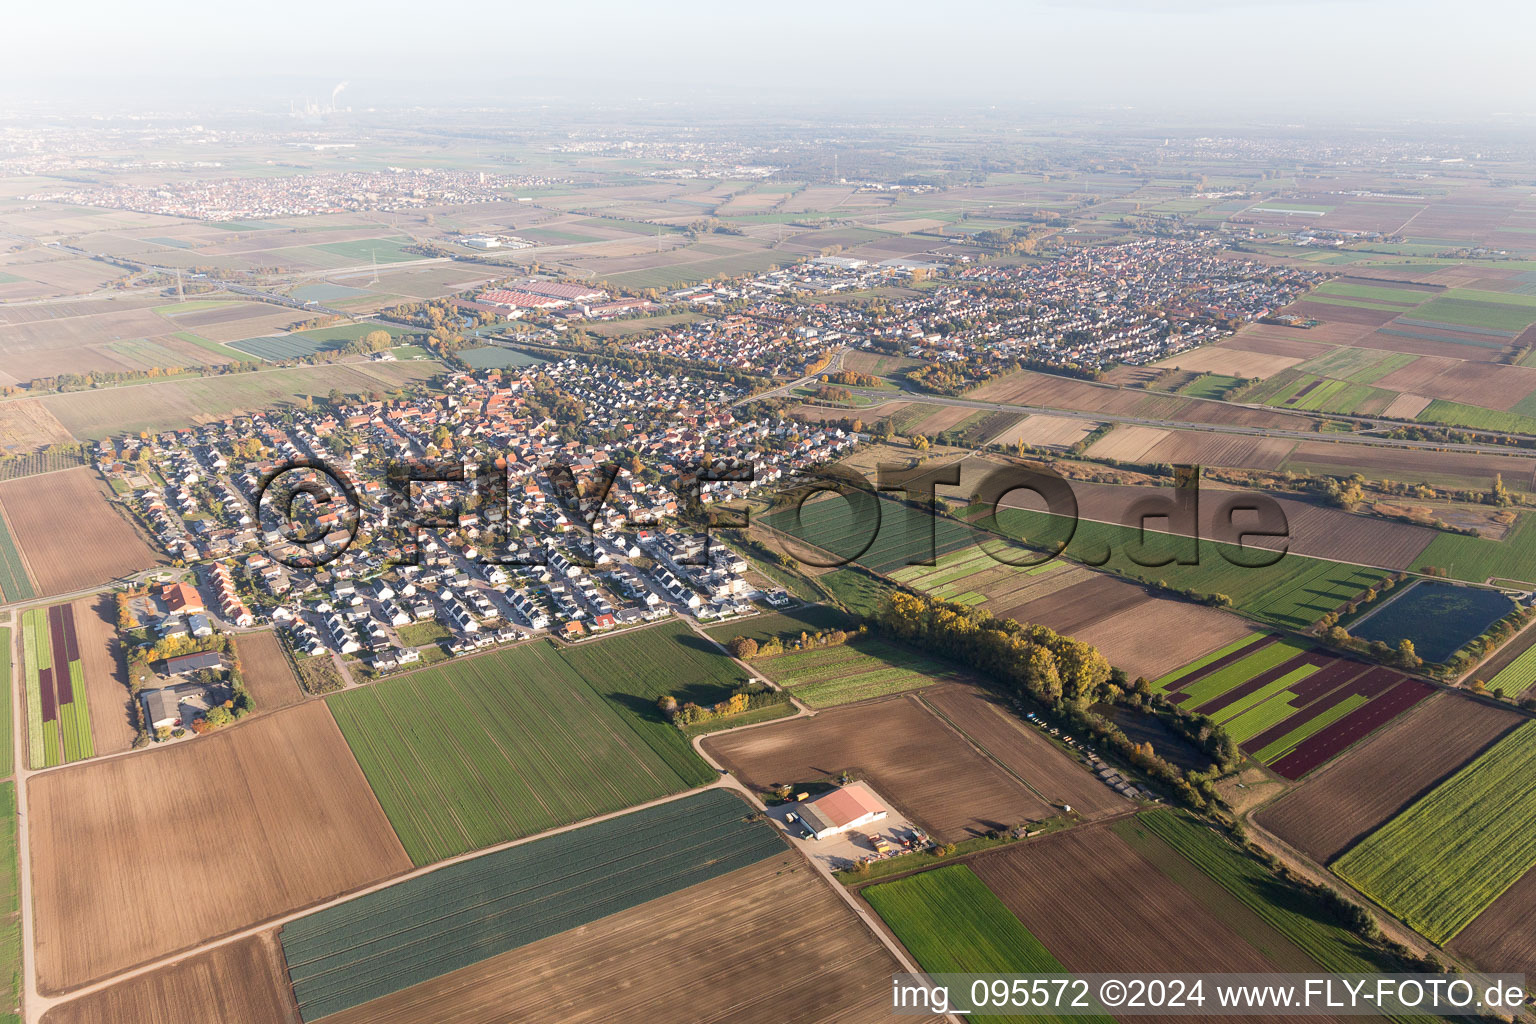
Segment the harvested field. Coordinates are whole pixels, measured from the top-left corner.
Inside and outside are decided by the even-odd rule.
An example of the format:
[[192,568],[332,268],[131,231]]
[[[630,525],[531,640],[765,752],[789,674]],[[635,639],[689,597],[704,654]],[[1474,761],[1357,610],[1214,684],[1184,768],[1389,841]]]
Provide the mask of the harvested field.
[[[780,856],[748,866],[329,1017],[325,1024],[444,1024],[443,1007],[453,1007],[453,1024],[502,1024],[510,1020],[597,1024],[618,1020],[673,1020],[680,1005],[689,1007],[689,1020],[773,1024],[789,1020],[811,1024],[876,1024],[889,1018],[889,976],[900,969],[895,959],[814,872],[796,857]],[[766,964],[783,984],[768,982],[760,972]],[[916,1017],[917,1024],[938,1024],[943,1019]]]
[[1172,431],[1157,428],[1133,425],[1118,425],[1105,436],[1088,448],[1086,454],[1096,458],[1104,458],[1127,462],[1144,462],[1151,450],[1172,435]]
[[1128,811],[1133,806],[1087,771],[1081,764],[1016,715],[1000,697],[975,687],[956,685],[929,690],[919,698],[1051,805],[1069,804],[1088,820]]
[[[0,503],[40,596],[91,588],[114,578],[164,562],[164,557],[151,550],[127,519],[107,499],[93,469],[82,468],[0,483]],[[68,510],[68,528],[61,519],[61,510]]]
[[1295,427],[1298,418],[1278,411],[1250,409],[1224,403],[1176,396],[1157,395],[1130,389],[1119,389],[1031,371],[1021,371],[988,382],[966,396],[970,400],[1056,408],[1089,409],[1104,413],[1123,414],[1158,419],[1178,419],[1190,422],[1265,427]]
[[1405,393],[1399,395],[1381,411],[1383,416],[1404,419],[1412,419],[1418,416],[1431,402],[1430,397],[1414,394]]
[[34,399],[12,399],[0,401],[0,454],[26,453],[47,445],[74,442],[74,438],[41,401]]
[[[1299,948],[1209,882],[1165,854],[1158,855],[1177,880],[1131,846],[1112,829],[1102,826],[1069,830],[1040,841],[1012,846],[971,860],[971,867],[995,894],[1071,972],[1123,971],[1127,950],[1139,950],[1138,969],[1159,972],[1198,971],[1239,972],[1300,971],[1316,968]],[[1184,885],[1196,887],[1201,900]]]
[[1475,967],[1489,971],[1523,972],[1528,976],[1536,973],[1536,931],[1531,928],[1532,912],[1536,905],[1536,870],[1524,875],[1468,924],[1448,946],[1451,952],[1469,959]]
[[130,697],[118,640],[115,604],[109,595],[77,599],[72,605],[91,721],[91,731],[96,755],[109,755],[129,750],[136,735],[130,710]]
[[996,434],[986,443],[1009,445],[1021,443],[1035,447],[1067,449],[1089,434],[1098,425],[1092,421],[1077,418],[1034,414]]
[[[811,782],[834,776],[846,768],[913,819],[943,838],[953,840],[1053,814],[1048,804],[974,749],[911,696],[901,696],[705,739],[703,748],[750,786],[764,792],[779,782]],[[937,763],[946,766],[942,773],[932,770]]]
[[1249,624],[1243,619],[1226,611],[1159,595],[1147,594],[1142,602],[1083,626],[1076,631],[1074,637],[1100,649],[1113,665],[1124,670],[1133,680],[1139,676],[1152,679],[1215,647],[1235,640],[1249,632]]
[[280,954],[271,932],[227,944],[52,1008],[42,1018],[44,1024],[171,1024],[178,1021],[215,1020],[223,1024],[298,1024],[299,1017],[288,992]]
[[1452,452],[1439,452],[1312,441],[1300,442],[1286,461],[1286,468],[1341,475],[1358,472],[1373,479],[1389,478],[1401,482],[1443,482],[1447,485],[1488,489],[1496,475],[1501,475],[1511,489],[1529,490],[1536,460],[1528,457]]
[[275,710],[298,702],[303,697],[286,655],[274,631],[241,634],[237,640],[244,683],[255,702],[258,710]]
[[1267,378],[1302,361],[1304,357],[1251,351],[1219,344],[1198,348],[1166,358],[1153,365],[1244,378]]
[[973,415],[976,410],[962,406],[939,405],[910,427],[908,432],[921,434],[931,437],[955,427]]
[[[133,754],[47,773],[28,780],[38,983],[49,994],[80,986],[237,929],[409,870],[411,865],[324,705],[316,701],[147,754]],[[202,881],[175,887],[175,899],[134,899],[129,906],[100,894],[142,892],[147,879]]]
[[1259,812],[1256,821],[1318,862],[1325,864],[1424,794],[1521,722],[1515,712],[1454,694],[1442,692],[1330,764],[1285,797]]
[[[1408,568],[1438,534],[1431,528],[1359,515],[1284,496],[1265,495],[1283,511],[1289,532],[1285,538],[1249,537],[1245,546],[1277,550],[1283,545],[1296,554],[1401,569]],[[1170,499],[1175,492],[1168,488],[1073,482],[1081,517],[1135,527],[1136,503],[1150,497]],[[1251,492],[1235,489],[1204,487],[1200,493],[1198,535],[1205,537],[1231,536],[1226,524],[1227,508],[1242,504]],[[1188,535],[1190,524],[1170,522],[1166,517],[1148,521],[1148,528]],[[1238,528],[1251,521],[1240,514],[1234,518]]]
[[1226,348],[1303,361],[1325,353],[1335,340],[1321,337],[1313,338],[1314,331],[1320,329],[1303,330],[1272,325],[1254,324],[1240,329],[1234,336],[1220,343]]

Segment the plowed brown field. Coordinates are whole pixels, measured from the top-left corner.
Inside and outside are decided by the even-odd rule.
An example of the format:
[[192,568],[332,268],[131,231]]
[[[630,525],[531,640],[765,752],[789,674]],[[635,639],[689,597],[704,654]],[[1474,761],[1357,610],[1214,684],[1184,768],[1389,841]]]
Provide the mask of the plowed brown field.
[[42,1018],[43,1024],[175,1024],[203,1020],[229,1024],[299,1024],[298,1012],[291,1000],[278,946],[270,933],[243,939],[127,980],[49,1010]]
[[[326,1018],[326,1024],[498,1024],[510,1021],[545,1021],[580,1024],[616,1021],[687,1021],[741,1024],[875,1024],[889,1020],[889,976],[901,969],[895,959],[803,860],[787,855],[753,865]],[[912,1017],[920,1024],[938,1024],[943,1017]]]
[[1329,862],[1521,722],[1516,713],[1453,694],[1442,692],[1316,773],[1298,788],[1255,816],[1258,823],[1321,863]]
[[28,783],[38,985],[46,994],[64,991],[410,869],[411,865],[324,703],[313,702],[155,751],[90,762],[33,777]]
[[867,781],[883,797],[940,838],[956,840],[1054,813],[1045,802],[978,752],[909,694],[828,711],[812,716],[705,739],[704,748],[751,787],[763,791],[777,783],[815,781],[847,770]]
[[55,595],[93,587],[117,577],[164,562],[164,558],[151,549],[126,518],[108,503],[94,470],[85,467],[0,483],[0,499],[14,538],[28,566],[39,596]]
[[925,691],[920,697],[1050,804],[1068,804],[1089,820],[1130,810],[1133,805],[1102,783],[1079,763],[1014,714],[998,698],[974,687],[947,685]]
[[120,753],[130,749],[136,732],[130,712],[130,696],[118,643],[115,602],[107,594],[89,598],[81,598],[73,603],[73,612],[77,630],[94,746],[96,755]]
[[1519,972],[1529,975],[1536,974],[1536,928],[1531,927],[1536,915],[1536,870],[1526,874],[1500,896],[1457,935],[1450,944],[1451,951],[1469,958],[1473,965],[1483,970]]
[[292,669],[276,635],[270,631],[239,635],[237,643],[241,658],[244,682],[260,711],[275,710],[298,702],[302,696]]

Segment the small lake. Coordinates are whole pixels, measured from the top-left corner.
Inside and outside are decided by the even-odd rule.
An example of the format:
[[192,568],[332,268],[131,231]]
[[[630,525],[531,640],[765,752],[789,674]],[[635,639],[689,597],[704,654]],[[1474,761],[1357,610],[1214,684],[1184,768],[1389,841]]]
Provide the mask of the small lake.
[[1348,627],[1351,635],[1370,642],[1383,641],[1394,648],[1404,637],[1411,640],[1419,657],[1428,662],[1442,662],[1462,646],[1515,608],[1515,603],[1501,592],[1431,580],[1420,580],[1406,587],[1373,612]]

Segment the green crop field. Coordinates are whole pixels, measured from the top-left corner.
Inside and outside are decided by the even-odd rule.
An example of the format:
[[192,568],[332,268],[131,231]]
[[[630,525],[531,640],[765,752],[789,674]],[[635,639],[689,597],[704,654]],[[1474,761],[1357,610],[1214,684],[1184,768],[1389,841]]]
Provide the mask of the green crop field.
[[280,938],[301,1017],[307,1022],[374,999],[787,852],[772,825],[748,820],[752,808],[728,792],[710,791],[462,862],[305,917],[283,928]]
[[563,650],[561,654],[594,691],[605,697],[637,734],[689,785],[705,785],[716,776],[693,750],[682,733],[663,718],[655,704],[664,694],[674,696],[679,702],[710,706],[729,697],[735,687],[749,677],[729,658],[691,630],[686,623],[675,618],[659,625],[626,632]]
[[1536,788],[1528,784],[1536,768],[1536,723],[1526,723],[1342,855],[1331,867],[1342,877],[1436,943],[1444,944],[1536,864]]
[[405,252],[403,247],[413,244],[411,239],[404,237],[392,237],[346,242],[323,243],[308,247],[360,263],[375,261],[380,264],[412,261],[426,258],[420,255]]
[[1169,686],[1187,675],[1245,647],[1266,634],[1259,633],[1249,633],[1160,677],[1151,684],[1154,692],[1165,692]]
[[1241,379],[1233,376],[1211,373],[1203,373],[1177,390],[1179,394],[1197,398],[1221,399],[1230,391],[1242,383]]
[[1195,708],[1222,695],[1261,673],[1279,665],[1307,649],[1306,645],[1295,640],[1285,639],[1265,646],[1244,657],[1209,674],[1180,691],[1188,696],[1184,702],[1187,707]]
[[[1152,561],[1191,550],[1197,564],[1183,565],[1172,563],[1158,567],[1143,565],[1128,555],[1140,545],[1139,530],[1082,519],[1063,555],[1134,579],[1202,593],[1226,594],[1235,610],[1260,620],[1295,629],[1304,628],[1386,577],[1386,571],[1287,553],[1270,566],[1249,568],[1228,560],[1252,559],[1252,553],[1202,538],[1197,547],[1188,539],[1148,532],[1146,545],[1136,552],[1141,561]],[[1061,541],[1067,521],[1041,512],[1005,508],[997,515],[1002,529],[1010,535],[1039,539],[1042,544]]]
[[[1358,694],[1351,694],[1335,705],[1255,752],[1253,756],[1266,765],[1271,764],[1295,749],[1299,744],[1368,702],[1369,698]],[[1246,738],[1256,735],[1260,728]]]
[[[26,700],[28,763],[33,770],[82,760],[95,755],[81,659],[67,657],[73,631],[73,608],[67,604],[31,609],[20,615],[24,691]],[[56,615],[64,646],[54,645],[49,619]]]
[[1315,292],[1323,294],[1372,300],[1391,305],[1413,306],[1436,296],[1439,292],[1433,291],[1363,285],[1331,281],[1319,286]]
[[4,681],[5,691],[0,698],[0,728],[3,728],[3,736],[0,736],[0,778],[9,777],[14,773],[14,761],[12,715],[12,696],[14,688],[12,684],[11,631],[9,627],[0,627],[0,681]]
[[[954,865],[916,874],[896,881],[867,887],[860,892],[915,958],[925,973],[1002,973],[1063,972],[1067,970],[968,866]],[[986,1016],[985,1020],[1036,1021],[1069,1019],[1046,1015]],[[1072,1020],[1095,1020],[1103,1024],[1113,1024],[1109,1017],[1076,1017]]]
[[1505,293],[1493,293],[1462,289],[1455,289],[1447,295],[1435,298],[1414,310],[1414,318],[1444,323],[1515,333],[1521,332],[1536,321],[1536,306],[1528,302],[1531,297]]
[[1303,371],[1310,374],[1362,384],[1370,384],[1411,363],[1419,357],[1410,354],[1388,353],[1377,350],[1341,347],[1294,367],[1294,372]]
[[[1144,544],[1139,530],[1115,524],[1069,519],[1031,510],[1000,509],[996,527],[1009,537],[1023,537],[1042,547],[1054,547],[1072,531],[1064,557],[1148,583],[1165,583],[1172,588],[1227,595],[1238,612],[1288,628],[1302,629],[1385,578],[1386,571],[1287,553],[1269,566],[1251,567],[1236,563],[1254,560],[1254,552],[1202,538],[1198,542],[1148,531]],[[941,514],[930,533],[928,515],[889,499],[879,499],[878,517],[861,505],[835,498],[806,503],[797,524],[794,509],[771,513],[763,520],[774,528],[805,539],[840,558],[849,558],[878,573],[892,574],[974,544],[985,535],[965,523]],[[1192,555],[1195,564],[1142,564]]]
[[725,643],[738,636],[750,637],[759,643],[775,637],[786,643],[797,640],[802,632],[814,633],[820,630],[842,629],[847,630],[855,626],[849,615],[840,609],[827,605],[803,605],[797,608],[782,612],[771,612],[710,627],[704,631],[715,640]]
[[907,648],[890,643],[873,635],[863,635],[840,645],[787,653],[754,661],[754,667],[768,677],[791,691],[796,698],[814,708],[823,708],[924,687],[937,682],[964,679],[965,674],[953,666]]
[[1415,417],[1418,422],[1446,424],[1471,428],[1514,433],[1536,434],[1536,418],[1519,412],[1494,410],[1436,398]]
[[838,569],[818,577],[817,581],[830,595],[856,615],[873,617],[893,588],[883,580],[856,569]]
[[1415,560],[1411,568],[1421,572],[1432,567],[1445,571],[1450,577],[1473,582],[1484,582],[1490,579],[1501,579],[1536,584],[1536,515],[1524,513],[1502,541],[1445,533],[1438,534]]
[[9,531],[4,518],[0,515],[0,598],[7,602],[23,601],[35,597],[35,592],[26,573],[17,548]]
[[[661,719],[649,694],[637,694],[629,675],[617,675],[612,686],[589,680],[548,640],[479,657],[457,660],[329,697],[331,709],[408,854],[419,865],[662,797],[708,781],[712,776],[676,729]],[[664,741],[638,727],[646,713],[653,717]],[[713,656],[734,669],[728,658]],[[626,698],[640,706],[625,707]]]
[[11,1008],[21,1006],[22,939],[19,906],[19,873],[16,794],[14,781],[0,782],[0,977],[6,981],[8,995],[2,996],[4,1009],[0,1011],[0,1024],[18,1024],[22,1019],[19,1013],[11,1012]]
[[1515,658],[1495,675],[1486,682],[1489,690],[1500,690],[1504,693],[1512,696],[1520,694],[1536,682],[1536,645],[1533,645]]

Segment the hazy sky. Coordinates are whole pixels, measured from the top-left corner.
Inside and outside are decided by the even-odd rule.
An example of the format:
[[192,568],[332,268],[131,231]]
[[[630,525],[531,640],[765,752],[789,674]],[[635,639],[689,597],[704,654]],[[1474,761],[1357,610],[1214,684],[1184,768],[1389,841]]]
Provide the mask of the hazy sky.
[[1471,0],[1435,4],[1411,0],[1248,0],[1227,4],[1186,0],[1047,2],[858,2],[783,0],[774,3],[600,2],[265,0],[246,2],[11,0],[4,16],[9,43],[0,73],[0,108],[65,94],[197,103],[199,97],[257,107],[284,107],[296,91],[326,96],[334,83],[348,79],[347,99],[355,106],[464,101],[507,107],[528,96],[611,102],[666,99],[775,103],[940,103],[1045,109],[1111,106],[1305,117],[1332,114],[1476,119],[1493,113],[1536,114],[1536,77],[1529,72],[1536,4]]

